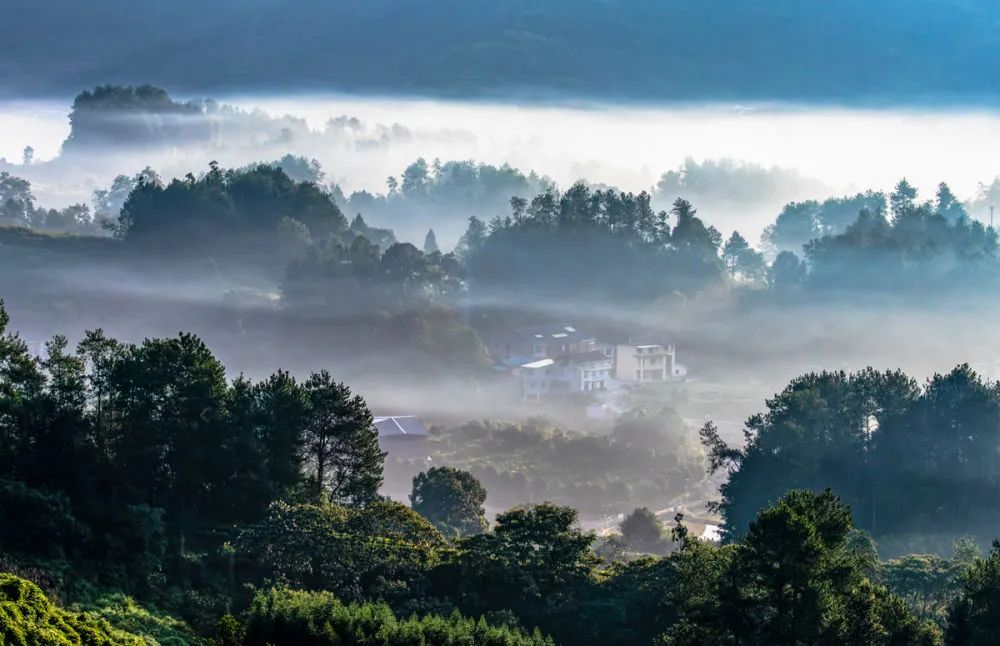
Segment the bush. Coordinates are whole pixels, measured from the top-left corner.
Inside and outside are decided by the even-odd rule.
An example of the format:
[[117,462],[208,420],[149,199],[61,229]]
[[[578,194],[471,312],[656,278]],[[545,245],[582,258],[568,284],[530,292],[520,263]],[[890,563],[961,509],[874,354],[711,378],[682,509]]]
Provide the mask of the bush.
[[5,646],[66,645],[84,644],[88,646],[121,645],[145,646],[145,642],[137,636],[113,629],[106,621],[87,614],[75,614],[67,612],[53,605],[36,585],[10,574],[0,573],[0,643]]
[[484,619],[474,620],[454,613],[448,617],[433,615],[398,620],[387,605],[369,603],[344,605],[331,594],[324,592],[305,592],[286,589],[273,589],[257,595],[252,605],[244,646],[264,646],[268,644],[296,644],[302,646],[317,646],[379,643],[387,646],[416,644],[498,646],[549,645],[553,642],[537,633],[528,635],[516,629],[490,625]]
[[163,646],[190,646],[203,643],[186,623],[177,618],[152,608],[141,605],[131,597],[117,592],[104,594],[91,603],[74,605],[74,609],[84,610],[88,616],[96,618],[115,628],[137,635],[149,642]]

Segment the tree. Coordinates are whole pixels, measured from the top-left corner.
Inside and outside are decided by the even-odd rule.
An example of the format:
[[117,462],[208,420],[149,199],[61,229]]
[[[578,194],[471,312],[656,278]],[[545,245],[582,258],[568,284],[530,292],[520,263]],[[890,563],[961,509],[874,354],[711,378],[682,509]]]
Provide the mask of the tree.
[[305,256],[312,244],[311,232],[305,224],[291,217],[283,217],[276,226],[276,244],[279,258],[285,266],[290,262]]
[[430,229],[426,234],[423,247],[423,252],[427,255],[440,252],[433,229]]
[[115,235],[135,243],[198,250],[192,243],[199,241],[213,251],[245,248],[255,242],[273,244],[276,228],[286,218],[294,219],[306,227],[314,239],[332,238],[337,240],[349,235],[348,222],[328,193],[312,182],[295,182],[280,168],[264,165],[242,170],[224,170],[213,160],[204,176],[197,178],[192,174],[165,185],[141,173],[136,179],[136,184],[121,209],[121,214],[114,226]]
[[769,269],[768,276],[770,285],[776,292],[788,292],[801,284],[806,276],[806,267],[792,251],[782,251],[777,256]]
[[[402,193],[408,197],[420,195],[425,195],[430,183],[430,172],[426,160],[422,158],[418,158],[405,169],[402,175],[401,189]],[[390,192],[393,190],[390,185]]]
[[488,233],[486,224],[480,219],[475,216],[471,216],[468,221],[468,226],[466,231],[460,239],[456,249],[456,253],[464,262],[468,262],[471,256],[478,252],[486,241]]
[[383,480],[383,461],[386,454],[379,449],[378,436],[371,413],[360,396],[353,396],[346,385],[334,381],[326,370],[312,374],[303,386],[309,402],[305,428],[305,447],[306,463],[311,472],[315,494],[319,497],[327,495],[335,502],[358,505],[376,500]]
[[665,553],[669,548],[669,542],[665,539],[663,524],[652,511],[645,507],[636,509],[621,522],[620,529],[622,536],[627,544],[633,551],[657,554]]
[[514,627],[497,626],[461,616],[457,612],[447,616],[426,615],[398,618],[386,604],[371,602],[355,605],[345,605],[330,592],[308,592],[282,588],[273,588],[257,593],[251,605],[245,639],[241,642],[246,646],[267,646],[273,644],[310,644],[316,646],[339,646],[346,643],[376,643],[388,646],[401,646],[413,644],[474,644],[478,646],[552,646],[552,641],[537,633],[530,635]]
[[727,269],[733,277],[735,275],[740,263],[741,256],[751,249],[746,240],[740,235],[738,231],[733,232],[723,248],[722,255]]
[[803,246],[813,239],[818,237],[821,233],[818,220],[819,204],[811,200],[804,202],[793,202],[785,205],[773,224],[765,228],[762,238],[765,243],[777,251],[801,252]]
[[227,387],[224,368],[202,341],[193,335],[184,333],[173,339],[148,339],[140,345],[126,347],[110,369],[109,405],[116,427],[112,434],[111,445],[126,495],[135,502],[166,508],[178,554],[184,554],[186,539],[199,520],[223,503],[215,494],[226,495],[219,483],[229,477],[225,419]]
[[890,195],[889,201],[892,214],[894,219],[898,220],[915,213],[917,207],[916,200],[918,193],[917,189],[910,184],[904,177],[896,185],[893,191]]
[[26,180],[14,176],[3,170],[0,174],[0,222],[6,220],[10,223],[25,226],[29,224],[34,208],[34,197],[32,193],[30,183]]
[[868,565],[865,554],[851,549],[848,541],[852,527],[850,511],[827,489],[821,493],[794,490],[758,514],[747,534],[736,547],[730,567],[721,584],[722,616],[732,634],[751,643],[801,643],[934,644],[940,638],[932,624],[920,621],[906,610],[905,605],[885,589],[870,582],[864,575]]
[[995,643],[1000,632],[1000,542],[994,540],[989,554],[985,557],[976,559],[962,578],[960,595],[950,609],[946,634],[946,643],[950,646],[984,646]]
[[937,213],[944,217],[950,224],[954,224],[960,220],[968,219],[968,214],[965,208],[962,204],[955,196],[948,185],[943,182],[939,184],[936,195],[935,209]]
[[266,380],[255,385],[252,390],[253,405],[251,422],[263,464],[264,480],[270,490],[265,498],[269,501],[280,498],[298,486],[303,476],[306,425],[310,414],[310,401],[308,392],[286,371],[278,371]]
[[235,545],[242,578],[250,582],[265,579],[299,588],[330,591],[345,600],[385,599],[401,605],[427,593],[429,571],[437,562],[445,541],[439,532],[424,519],[403,504],[389,501],[373,503],[363,508],[346,508],[327,502],[313,504],[278,501],[271,504],[264,518],[241,532]]
[[410,501],[413,509],[426,518],[445,535],[451,537],[465,537],[483,533],[488,527],[483,507],[487,494],[485,489],[475,477],[467,471],[445,466],[432,468],[415,476]]
[[559,638],[560,634],[579,634],[579,599],[588,593],[597,559],[590,550],[595,537],[575,529],[578,514],[569,508],[544,503],[513,509],[498,515],[494,530],[462,540],[455,561],[459,605],[472,614],[480,614],[489,610],[502,608],[511,610],[528,626],[537,626]]
[[723,248],[722,256],[727,270],[733,278],[738,274],[747,280],[756,281],[765,278],[767,267],[763,255],[752,248],[738,232],[734,231]]

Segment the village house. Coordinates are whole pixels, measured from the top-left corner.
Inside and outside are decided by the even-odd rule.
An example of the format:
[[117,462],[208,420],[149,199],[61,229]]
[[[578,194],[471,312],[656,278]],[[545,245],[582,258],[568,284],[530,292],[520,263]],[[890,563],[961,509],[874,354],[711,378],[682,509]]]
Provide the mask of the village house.
[[629,344],[617,344],[614,353],[615,363],[614,376],[618,381],[637,383],[661,382],[680,378],[686,373],[686,369],[676,363],[676,354],[674,345],[652,344],[633,345]]
[[602,391],[607,389],[612,378],[613,360],[605,351],[596,349],[582,352],[570,353],[559,357],[541,359],[521,365],[524,400],[539,401],[544,397],[552,395]]

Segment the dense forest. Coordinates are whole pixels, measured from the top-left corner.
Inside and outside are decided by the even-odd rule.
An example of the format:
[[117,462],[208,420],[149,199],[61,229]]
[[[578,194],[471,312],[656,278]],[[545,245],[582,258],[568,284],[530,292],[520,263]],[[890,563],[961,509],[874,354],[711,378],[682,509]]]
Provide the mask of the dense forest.
[[[882,562],[865,529],[868,512],[816,487],[823,471],[802,466],[815,479],[803,481],[789,462],[756,468],[784,480],[768,494],[747,498],[736,493],[762,439],[737,454],[704,432],[714,466],[737,459],[723,503],[732,530],[721,547],[690,536],[680,521],[670,531],[640,509],[622,524],[621,537],[599,538],[576,527],[576,511],[547,502],[513,507],[488,524],[484,514],[485,491],[473,475],[456,468],[433,468],[415,478],[409,506],[379,496],[385,460],[366,401],[323,371],[300,381],[282,371],[260,381],[226,379],[223,367],[204,344],[190,334],[129,345],[90,331],[75,350],[56,337],[39,358],[31,354],[3,312],[0,316],[0,491],[3,628],[9,635],[46,636],[55,643],[189,643],[250,644],[283,643],[391,643],[574,644],[847,643],[885,644],[988,643],[999,612],[1000,546],[983,556],[971,540],[958,541],[952,559],[913,555]],[[897,419],[929,420],[948,415],[974,425],[972,415],[988,415],[996,390],[961,368],[921,390],[900,374],[810,375],[794,382],[782,397],[800,407],[770,401],[771,414],[749,421],[765,439],[783,427],[817,430],[839,426],[815,418],[821,410],[882,425],[887,434]],[[910,501],[885,504],[916,519],[934,513],[940,504],[909,488]],[[989,478],[986,464],[967,462],[961,472]],[[850,500],[857,497],[850,484],[837,481]],[[845,404],[816,405],[821,394]],[[845,459],[864,450],[844,447]],[[972,445],[954,454],[975,455]],[[923,448],[909,443],[916,460]]]

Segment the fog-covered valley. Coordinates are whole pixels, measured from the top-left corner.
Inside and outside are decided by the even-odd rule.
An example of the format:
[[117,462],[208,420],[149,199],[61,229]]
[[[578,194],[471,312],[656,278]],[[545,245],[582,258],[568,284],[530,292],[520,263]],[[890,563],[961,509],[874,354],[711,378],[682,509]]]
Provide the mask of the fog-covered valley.
[[[1000,284],[1000,250],[991,211],[1000,196],[1000,166],[990,151],[1000,118],[989,111],[867,110],[787,106],[524,104],[335,96],[181,99],[155,87],[102,86],[65,103],[0,104],[0,466],[0,513],[67,514],[67,523],[150,525],[153,545],[131,561],[120,546],[62,537],[67,550],[103,550],[143,576],[170,567],[176,594],[198,587],[210,600],[194,609],[113,577],[100,580],[158,601],[184,617],[183,631],[208,635],[226,603],[249,604],[248,595],[184,581],[191,563],[214,573],[227,558],[233,582],[284,583],[364,602],[382,600],[401,613],[429,600],[469,612],[518,611],[510,631],[543,625],[566,643],[636,643],[610,619],[587,637],[547,615],[515,601],[485,601],[444,581],[449,566],[474,576],[476,541],[499,540],[525,516],[578,544],[579,584],[600,603],[631,569],[675,565],[701,549],[712,559],[749,540],[759,513],[833,514],[843,535],[827,549],[901,594],[913,594],[912,558],[937,569],[948,599],[958,598],[958,578],[1000,528],[994,519],[1000,415],[1000,338],[991,331]],[[914,628],[933,643],[953,612],[942,602],[906,597]],[[129,502],[110,519],[63,496],[77,478]],[[0,533],[14,555],[10,568],[33,580],[50,571],[21,532]],[[380,571],[400,555],[361,558],[341,541],[417,550],[405,573]],[[107,615],[107,602],[55,578],[59,599],[86,599]],[[437,487],[465,496],[459,513],[436,508]]]

